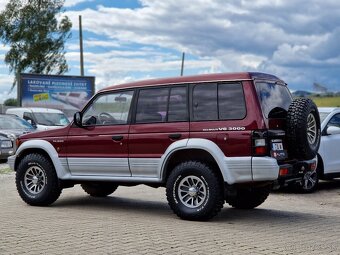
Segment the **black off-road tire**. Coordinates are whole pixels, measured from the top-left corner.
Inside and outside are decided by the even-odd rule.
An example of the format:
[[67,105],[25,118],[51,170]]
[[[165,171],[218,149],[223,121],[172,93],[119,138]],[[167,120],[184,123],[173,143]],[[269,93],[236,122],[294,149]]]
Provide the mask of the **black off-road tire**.
[[111,183],[92,182],[90,183],[85,183],[81,184],[82,189],[88,194],[93,197],[105,197],[113,193],[118,187],[118,185]]
[[269,194],[271,189],[271,185],[266,185],[268,186],[260,187],[238,188],[235,195],[226,199],[226,202],[233,207],[239,209],[252,209],[259,206],[260,205],[266,200]]
[[[223,187],[223,183],[215,172],[210,167],[203,163],[196,161],[187,161],[176,166],[168,177],[166,187],[166,194],[169,205],[175,214],[179,217],[186,220],[200,220],[202,221],[210,219],[216,215],[220,211],[223,206],[224,200]],[[195,197],[195,190],[197,191]],[[180,187],[182,191],[179,191]]]
[[61,193],[62,189],[59,184],[59,180],[54,167],[52,163],[46,157],[42,155],[37,153],[33,153],[25,156],[20,162],[17,168],[16,173],[16,186],[19,194],[22,199],[28,204],[34,206],[46,206],[51,204],[57,200]]
[[[289,154],[297,159],[308,160],[314,158],[317,154],[320,144],[321,133],[319,113],[317,107],[311,99],[305,98],[296,98],[290,105],[288,110],[287,117],[287,138]],[[315,122],[315,130],[313,127],[313,122]]]

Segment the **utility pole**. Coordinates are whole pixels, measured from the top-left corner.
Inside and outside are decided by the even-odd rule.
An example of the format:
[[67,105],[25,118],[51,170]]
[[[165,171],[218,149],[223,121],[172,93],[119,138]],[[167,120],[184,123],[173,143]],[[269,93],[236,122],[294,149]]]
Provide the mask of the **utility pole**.
[[181,76],[183,76],[184,68],[184,64],[185,54],[183,51],[182,55],[182,59],[181,70]]
[[80,75],[83,76],[84,76],[84,68],[83,51],[83,44],[82,27],[82,18],[80,14],[79,16],[79,35],[80,51]]

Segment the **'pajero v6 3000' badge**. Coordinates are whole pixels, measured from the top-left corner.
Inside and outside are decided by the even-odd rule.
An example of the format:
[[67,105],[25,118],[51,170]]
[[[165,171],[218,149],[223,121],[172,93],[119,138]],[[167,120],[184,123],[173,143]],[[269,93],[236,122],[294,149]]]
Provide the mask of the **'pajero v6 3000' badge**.
[[243,127],[220,127],[216,128],[207,128],[202,130],[206,132],[207,131],[243,131],[247,128]]

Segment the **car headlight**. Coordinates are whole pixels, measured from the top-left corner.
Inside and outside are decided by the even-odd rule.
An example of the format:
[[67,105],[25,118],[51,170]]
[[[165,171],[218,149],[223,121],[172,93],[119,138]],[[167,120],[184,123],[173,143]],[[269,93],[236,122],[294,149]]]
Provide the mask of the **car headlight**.
[[16,139],[16,135],[12,134],[9,134],[7,137],[12,140],[12,141]]
[[1,141],[1,148],[12,148],[13,146],[13,145],[12,141],[8,140],[6,141]]

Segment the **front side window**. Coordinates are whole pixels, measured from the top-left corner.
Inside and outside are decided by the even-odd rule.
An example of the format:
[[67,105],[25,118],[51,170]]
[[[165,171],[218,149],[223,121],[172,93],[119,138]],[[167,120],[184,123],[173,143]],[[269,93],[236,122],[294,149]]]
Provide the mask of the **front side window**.
[[131,104],[133,95],[133,91],[128,91],[126,92],[121,92],[115,93],[105,94],[98,96],[86,110],[83,114],[83,126],[94,125],[108,125],[127,124]]
[[327,128],[330,126],[334,126],[340,128],[340,114],[335,114],[330,120],[328,124],[327,123]]

